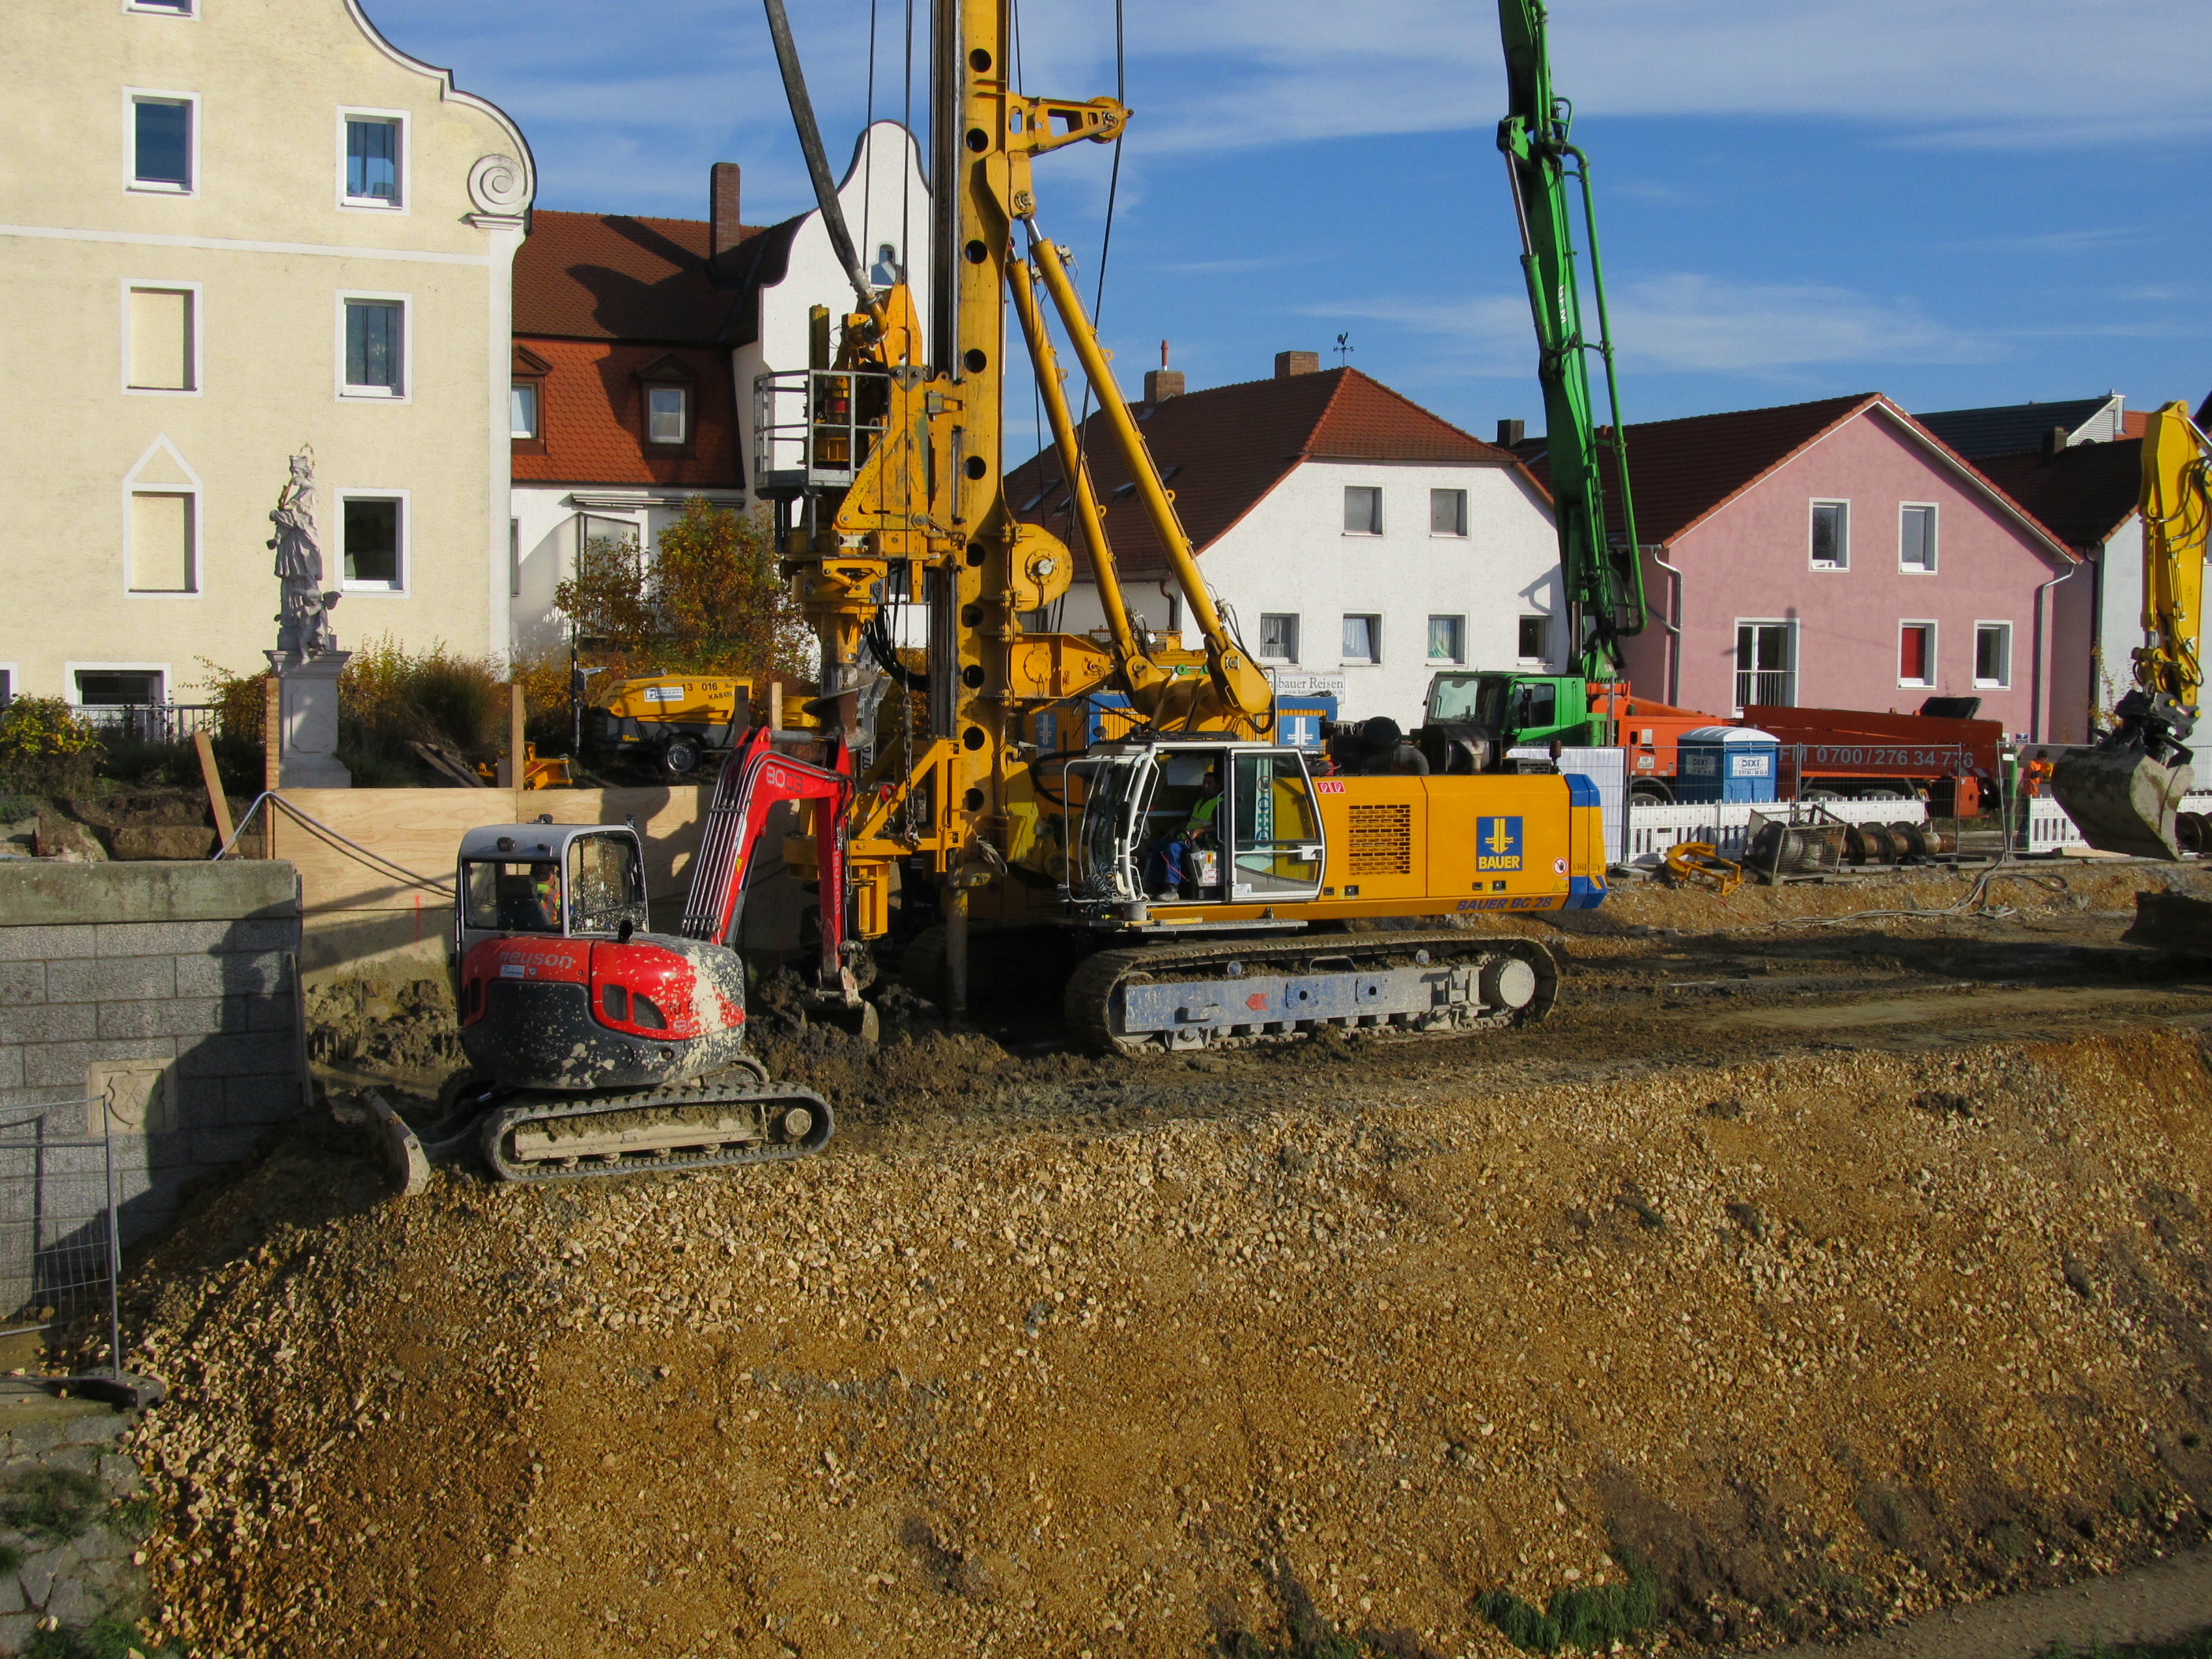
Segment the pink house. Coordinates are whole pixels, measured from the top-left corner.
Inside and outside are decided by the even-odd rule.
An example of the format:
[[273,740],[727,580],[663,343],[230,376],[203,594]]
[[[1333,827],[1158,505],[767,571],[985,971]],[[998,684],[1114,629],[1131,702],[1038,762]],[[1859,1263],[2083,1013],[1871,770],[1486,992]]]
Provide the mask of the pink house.
[[2094,580],[2075,553],[1902,409],[1877,393],[1631,426],[1627,442],[1651,621],[1625,648],[1628,676],[1638,690],[1670,703],[1730,714],[1753,702],[1913,713],[1929,697],[1979,699],[1981,718],[2002,720],[2008,732],[2043,741],[2086,739]]

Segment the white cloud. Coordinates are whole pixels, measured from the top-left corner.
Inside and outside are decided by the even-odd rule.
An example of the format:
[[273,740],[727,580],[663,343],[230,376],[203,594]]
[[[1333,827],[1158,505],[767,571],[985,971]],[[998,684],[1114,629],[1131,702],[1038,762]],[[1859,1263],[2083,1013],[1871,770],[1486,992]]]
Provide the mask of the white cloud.
[[[1837,287],[1809,283],[1735,283],[1691,272],[1620,284],[1608,295],[1614,335],[1625,376],[1658,371],[1723,373],[1753,377],[1779,376],[1820,364],[1951,364],[1984,362],[2008,355],[2004,343],[1990,337],[1955,330],[1929,318],[1911,301],[1880,299]],[[1373,319],[1451,340],[1462,373],[1526,376],[1534,358],[1534,326],[1522,295],[1478,295],[1457,305],[1375,301],[1300,308],[1305,314],[1332,319]]]
[[[1866,119],[1953,145],[2101,143],[2141,138],[2148,126],[2203,131],[2201,111],[2212,52],[2202,0],[1591,0],[1553,14],[1554,79],[1581,109],[1612,115],[1747,115]],[[1204,94],[1181,99],[1164,121],[1133,127],[1133,140],[1167,145],[1243,145],[1355,134],[1487,128],[1497,118],[1503,87],[1498,41],[1486,9],[1453,0],[1220,0],[1195,9],[1166,0],[1133,0],[1130,34],[1141,61],[1140,86],[1162,70],[1178,94],[1184,65],[1197,72]]]

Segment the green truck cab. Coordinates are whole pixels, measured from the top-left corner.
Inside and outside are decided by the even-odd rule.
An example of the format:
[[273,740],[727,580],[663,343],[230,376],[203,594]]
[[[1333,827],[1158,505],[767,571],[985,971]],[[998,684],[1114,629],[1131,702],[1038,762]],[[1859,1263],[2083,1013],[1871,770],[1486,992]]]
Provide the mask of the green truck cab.
[[1671,801],[1680,735],[1696,727],[1726,723],[1723,718],[1638,697],[1626,682],[1513,671],[1453,671],[1431,678],[1422,723],[1413,737],[1435,774],[1510,771],[1509,751],[1521,747],[1621,747],[1632,796],[1644,800]]

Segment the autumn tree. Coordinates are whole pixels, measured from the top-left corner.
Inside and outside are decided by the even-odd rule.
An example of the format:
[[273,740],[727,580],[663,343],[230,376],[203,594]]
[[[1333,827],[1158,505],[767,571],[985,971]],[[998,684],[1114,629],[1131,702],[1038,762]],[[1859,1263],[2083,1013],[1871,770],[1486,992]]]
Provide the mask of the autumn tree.
[[685,501],[683,516],[660,532],[656,557],[643,560],[635,542],[593,539],[580,552],[575,575],[556,588],[556,605],[602,653],[616,658],[621,673],[806,674],[811,671],[810,636],[779,573],[770,527],[763,513],[740,514],[695,495]]

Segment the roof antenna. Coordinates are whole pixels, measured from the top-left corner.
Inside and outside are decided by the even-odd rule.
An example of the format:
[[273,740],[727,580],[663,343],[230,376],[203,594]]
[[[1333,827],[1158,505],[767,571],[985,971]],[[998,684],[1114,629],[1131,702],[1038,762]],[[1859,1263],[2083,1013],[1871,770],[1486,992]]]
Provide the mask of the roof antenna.
[[1339,358],[1340,367],[1347,366],[1349,358],[1354,349],[1351,343],[1348,332],[1340,332],[1336,337],[1336,343],[1334,349]]

